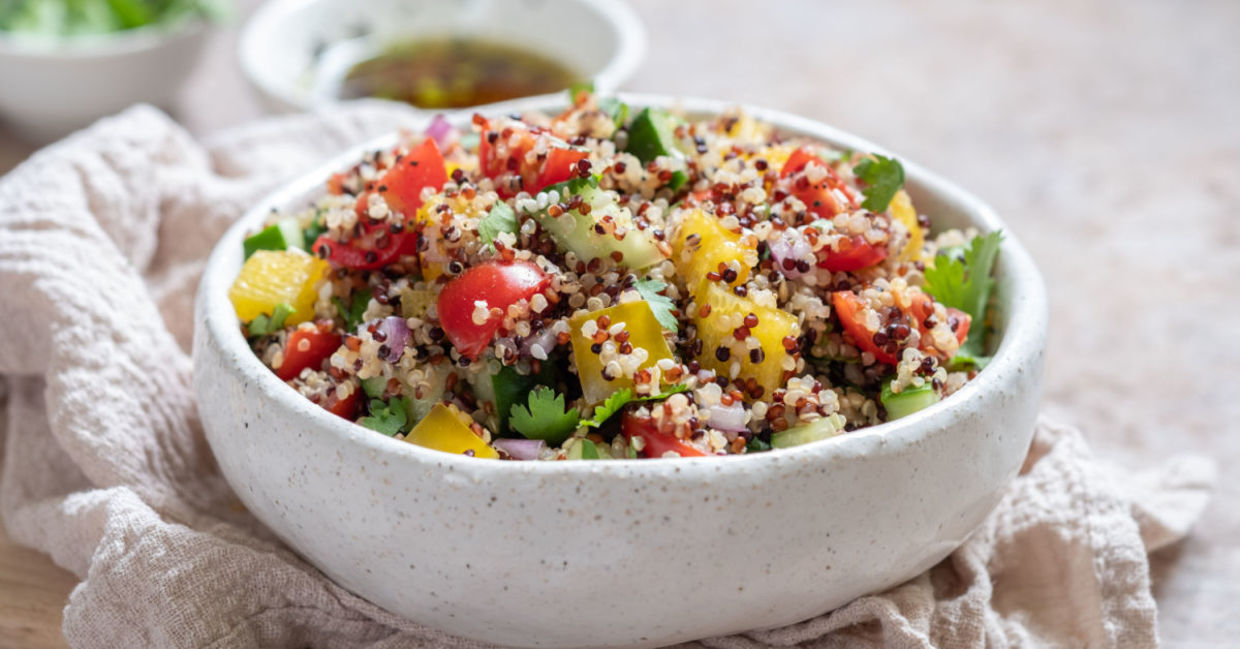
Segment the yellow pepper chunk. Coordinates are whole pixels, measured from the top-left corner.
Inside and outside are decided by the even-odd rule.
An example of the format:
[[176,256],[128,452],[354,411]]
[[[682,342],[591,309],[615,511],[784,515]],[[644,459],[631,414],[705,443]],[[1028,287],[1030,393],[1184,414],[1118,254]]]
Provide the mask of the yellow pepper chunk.
[[[620,323],[629,335],[627,342],[633,349],[632,354],[640,354],[643,349],[647,357],[637,367],[637,371],[650,368],[660,360],[673,358],[663,334],[663,329],[656,319],[649,305],[643,301],[634,301],[576,315],[569,320],[571,340],[576,366],[586,400],[593,404],[600,403],[617,390],[634,387],[634,380],[615,370],[615,366],[608,370],[611,380],[604,378],[607,361],[615,360],[619,365],[619,346],[612,336],[600,343],[600,352],[592,351],[596,331],[604,332]],[[607,327],[599,327],[596,322],[605,315],[607,319]]]
[[748,241],[739,234],[723,228],[719,218],[693,207],[683,218],[673,244],[673,261],[691,292],[698,295],[701,285],[707,281],[707,273],[714,272],[718,273],[720,264],[736,272],[736,278],[727,284],[734,286],[746,282],[751,272],[751,262],[757,259],[756,240],[751,237]]
[[[703,367],[714,370],[721,376],[733,379],[732,366],[739,362],[739,370],[735,378],[754,379],[768,397],[783,384],[783,360],[789,355],[784,346],[784,338],[799,336],[799,325],[796,317],[780,310],[762,306],[748,298],[740,297],[714,283],[708,283],[697,301],[698,306],[693,314],[702,348],[699,361]],[[746,338],[757,338],[758,348],[750,348],[747,340],[738,340],[735,334],[736,330],[743,327],[748,331]],[[758,319],[756,326],[747,326],[745,319],[751,314]],[[702,312],[708,304],[710,309],[703,318]]]
[[903,190],[899,190],[892,199],[890,205],[890,211],[893,218],[901,222],[908,228],[910,235],[909,241],[897,257],[897,261],[916,261],[922,258],[924,246],[924,232],[919,224],[916,211],[908,194]]
[[256,251],[247,259],[229,291],[229,296],[240,319],[247,324],[262,314],[271,314],[277,305],[285,302],[295,310],[285,321],[285,325],[293,325],[311,320],[314,315],[314,306],[318,296],[316,286],[329,270],[328,262],[299,250],[291,249],[282,251],[262,250]]
[[462,420],[463,415],[453,407],[437,402],[430,411],[405,437],[406,442],[436,450],[454,454],[463,454],[470,450],[475,457],[494,459],[498,459],[498,453],[481,439]]

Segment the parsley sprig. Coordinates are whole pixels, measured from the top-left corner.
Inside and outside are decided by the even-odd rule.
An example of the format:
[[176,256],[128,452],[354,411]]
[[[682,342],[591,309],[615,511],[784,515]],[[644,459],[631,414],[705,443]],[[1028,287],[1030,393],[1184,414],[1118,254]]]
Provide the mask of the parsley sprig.
[[603,403],[596,407],[592,417],[581,421],[579,425],[594,428],[599,428],[617,412],[630,403],[663,400],[674,394],[688,391],[688,386],[679,384],[671,386],[661,393],[655,395],[641,396],[635,396],[631,389],[627,388],[620,389],[607,398]]
[[381,399],[371,399],[369,403],[370,415],[360,419],[358,423],[366,427],[392,437],[399,432],[404,432],[408,423],[407,410],[409,406],[407,397],[400,397],[385,401]]
[[653,279],[644,279],[636,282],[634,286],[644,301],[648,303],[655,318],[661,326],[674,332],[678,330],[678,321],[674,314],[675,306],[671,299],[660,293],[668,287],[665,282]]
[[488,245],[493,245],[498,234],[505,232],[516,235],[518,224],[515,210],[502,200],[498,200],[493,206],[486,216],[481,219],[478,224],[478,232],[483,242]]
[[545,386],[538,386],[531,392],[526,407],[516,403],[510,410],[509,425],[528,439],[541,439],[552,445],[562,444],[578,427],[580,416],[577,407],[567,408],[564,396]]
[[872,158],[867,158],[858,164],[854,169],[856,176],[867,185],[865,192],[865,198],[862,207],[873,212],[882,212],[886,210],[894,196],[904,183],[905,175],[903,168],[898,160],[875,154]]
[[925,270],[925,290],[944,305],[962,310],[972,318],[971,332],[977,332],[968,337],[962,346],[955,360],[972,363],[982,366],[989,360],[984,354],[984,318],[989,297],[995,281],[991,275],[1003,236],[999,230],[988,234],[975,237],[963,251],[963,259],[941,253],[937,255],[933,266]]

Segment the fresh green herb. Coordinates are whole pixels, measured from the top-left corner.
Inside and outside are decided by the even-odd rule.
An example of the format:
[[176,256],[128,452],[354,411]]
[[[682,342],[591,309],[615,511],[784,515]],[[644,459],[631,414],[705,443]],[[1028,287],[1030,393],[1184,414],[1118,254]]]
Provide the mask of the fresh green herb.
[[381,399],[372,399],[369,403],[370,415],[362,418],[358,421],[361,425],[389,436],[405,431],[408,421],[407,410],[410,406],[406,397],[400,397],[385,401]]
[[492,245],[499,233],[504,232],[516,235],[518,226],[515,212],[504,200],[498,200],[487,214],[478,222],[478,231],[480,236],[485,244]]
[[615,392],[596,408],[591,418],[580,422],[580,426],[599,428],[617,412],[630,403],[663,400],[675,394],[688,391],[688,386],[677,384],[656,395],[652,395],[640,397],[635,396],[630,388],[624,388]]
[[340,316],[345,323],[347,329],[354,332],[363,320],[363,316],[369,304],[369,299],[362,296],[355,295],[350,298],[350,302],[347,306],[337,297],[332,298],[333,304],[335,305]]
[[854,170],[856,176],[867,184],[865,194],[866,198],[861,207],[874,212],[881,212],[886,210],[891,200],[904,183],[905,177],[903,168],[899,161],[894,159],[875,154],[872,158],[867,158],[857,165]]
[[541,439],[552,445],[560,444],[572,434],[579,426],[580,416],[577,408],[566,409],[564,396],[545,386],[538,386],[529,395],[528,406],[514,405],[510,411],[509,424],[513,429],[529,439]]
[[649,279],[636,281],[635,288],[650,307],[655,318],[661,326],[674,332],[678,330],[678,321],[673,313],[675,306],[671,299],[659,293],[667,288],[667,284],[659,280]]
[[226,16],[229,12],[229,3],[221,0],[8,0],[0,4],[0,31],[20,32],[70,36],[116,32],[161,23],[166,23],[195,16],[214,19]]
[[999,251],[1002,235],[999,230],[988,234],[975,237],[964,251],[963,260],[957,259],[941,254],[936,257],[934,266],[925,270],[925,290],[944,305],[962,310],[971,317],[976,335],[969,335],[956,358],[967,358],[980,365],[984,365],[984,337],[985,311],[994,282],[991,273]]
[[673,172],[671,180],[667,186],[673,191],[677,191],[686,184],[688,180],[688,175],[683,171],[677,170]]
[[765,452],[771,449],[771,445],[757,437],[752,437],[746,444],[746,449],[747,453]]
[[621,128],[628,121],[630,110],[629,105],[613,97],[606,97],[598,100],[598,107],[605,113],[611,116],[617,128]]
[[581,460],[596,460],[601,458],[597,447],[593,441],[588,439],[580,439],[581,449]]
[[247,326],[251,338],[266,336],[282,329],[288,316],[292,315],[296,311],[286,303],[280,303],[273,310],[272,315],[261,314],[252,320]]
[[319,210],[304,229],[303,234],[307,250],[313,253],[310,249],[314,243],[327,229],[322,222],[323,214],[324,210]]

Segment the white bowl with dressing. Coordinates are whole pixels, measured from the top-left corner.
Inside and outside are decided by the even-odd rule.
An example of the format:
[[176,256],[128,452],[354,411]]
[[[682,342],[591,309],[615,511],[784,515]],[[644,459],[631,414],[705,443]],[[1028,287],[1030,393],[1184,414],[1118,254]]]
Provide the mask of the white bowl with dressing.
[[376,55],[392,44],[456,37],[513,45],[564,63],[583,80],[592,80],[598,92],[614,92],[635,70],[643,57],[646,43],[644,27],[624,2],[605,0],[543,0],[524,2],[505,0],[427,0],[416,2],[404,0],[273,0],[259,7],[243,29],[239,45],[241,68],[267,108],[274,112],[295,112],[338,101],[340,81],[353,65]]

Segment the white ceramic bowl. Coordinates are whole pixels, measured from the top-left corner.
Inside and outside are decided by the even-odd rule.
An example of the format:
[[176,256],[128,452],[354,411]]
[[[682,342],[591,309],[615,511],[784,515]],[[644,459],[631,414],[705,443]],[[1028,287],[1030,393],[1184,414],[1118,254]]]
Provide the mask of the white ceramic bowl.
[[184,81],[193,69],[205,40],[207,26],[201,20],[187,19],[171,24],[153,26],[100,35],[52,38],[0,32],[0,109],[0,115],[24,137],[37,142],[50,141],[133,104],[143,102],[169,108]]
[[612,92],[634,72],[644,53],[646,32],[627,4],[613,0],[544,0],[520,2],[509,0],[366,0],[273,0],[260,7],[245,26],[238,48],[242,69],[269,109],[276,112],[304,110],[337,100],[332,91],[349,67],[391,42],[424,36],[471,35],[499,42],[513,42],[561,61],[568,61],[583,78],[592,79],[599,92]]
[[[395,136],[367,143],[288,186],[256,206],[221,239],[206,267],[197,301],[194,345],[195,381],[204,428],[224,474],[251,511],[305,558],[343,586],[398,614],[461,636],[519,647],[652,646],[800,621],[912,577],[942,559],[965,540],[996,503],[1023,460],[1031,439],[1040,392],[1047,307],[1042,279],[1024,248],[1008,233],[998,262],[997,355],[982,373],[949,399],[897,421],[791,449],[722,458],[547,463],[490,461],[442,453],[394,440],[336,417],[307,401],[268,371],[247,347],[226,293],[242,262],[241,240],[274,208],[300,207],[320,193],[329,173],[348,166],[363,151],[392,146]],[[1003,226],[986,204],[906,160],[909,192],[940,227],[975,225],[986,232]],[[862,139],[812,121],[769,110],[751,109],[754,115],[787,130],[860,151],[880,150]],[[719,101],[675,101],[692,114],[714,114],[727,106]],[[502,112],[559,107],[541,100],[506,104]],[[628,95],[634,105],[670,105],[672,99]]]

